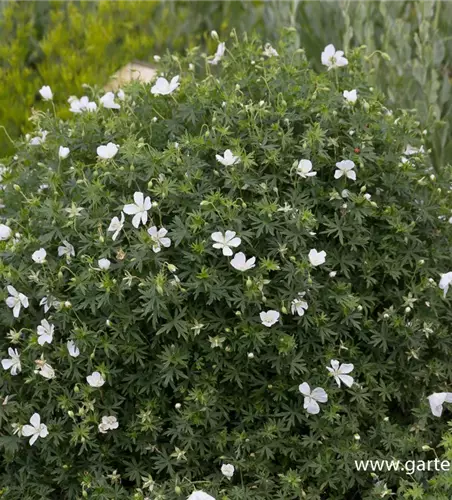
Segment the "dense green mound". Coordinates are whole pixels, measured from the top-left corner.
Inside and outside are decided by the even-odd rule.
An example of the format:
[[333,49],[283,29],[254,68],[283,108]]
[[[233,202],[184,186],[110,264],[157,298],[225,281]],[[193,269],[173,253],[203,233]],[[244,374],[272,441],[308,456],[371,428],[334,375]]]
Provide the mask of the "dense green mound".
[[447,415],[432,417],[427,396],[451,389],[450,305],[437,284],[451,268],[450,179],[436,179],[430,172],[417,124],[408,112],[386,110],[383,96],[367,86],[361,67],[362,50],[344,56],[327,47],[323,57],[325,72],[313,73],[301,52],[282,41],[275,49],[257,41],[231,41],[219,49],[212,65],[195,52],[186,58],[163,58],[160,69],[165,78],[149,86],[132,85],[119,95],[72,100],[73,119],[62,123],[50,113],[36,116],[37,132],[20,145],[18,153],[4,168],[0,236],[2,290],[0,354],[3,366],[0,383],[0,483],[5,499],[182,499],[199,489],[218,499],[330,499],[375,498],[387,489],[397,495],[405,483],[403,473],[381,472],[375,482],[369,472],[356,471],[355,460],[434,458],[424,445],[436,446],[446,430]]

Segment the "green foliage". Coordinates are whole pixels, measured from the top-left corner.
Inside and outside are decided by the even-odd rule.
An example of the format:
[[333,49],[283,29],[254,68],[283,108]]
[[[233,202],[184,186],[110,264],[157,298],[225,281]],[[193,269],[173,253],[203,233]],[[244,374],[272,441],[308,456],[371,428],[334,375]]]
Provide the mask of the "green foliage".
[[[450,168],[433,177],[429,156],[418,153],[400,161],[407,145],[419,147],[424,139],[415,116],[404,110],[387,111],[385,96],[368,84],[364,49],[348,52],[349,66],[338,70],[313,72],[290,32],[276,48],[280,57],[263,58],[263,42],[227,39],[227,53],[218,66],[210,66],[195,48],[187,57],[164,56],[158,69],[169,79],[180,73],[180,88],[170,95],[153,96],[150,86],[130,85],[120,110],[103,109],[61,121],[51,110],[34,114],[35,128],[48,131],[45,142],[36,146],[20,140],[16,156],[5,164],[2,219],[15,236],[0,242],[2,287],[0,357],[7,360],[9,348],[19,349],[22,373],[1,372],[0,395],[9,399],[0,406],[0,482],[4,498],[183,499],[196,488],[224,500],[376,498],[383,490],[395,493],[407,484],[403,473],[382,472],[376,484],[369,473],[356,471],[354,460],[428,458],[424,445],[439,446],[447,419],[431,417],[426,396],[446,390],[451,373],[450,305],[437,284],[441,274],[450,270]],[[241,273],[220,250],[212,247],[212,232],[232,230],[242,239],[237,251],[256,257],[256,266]],[[129,214],[116,240],[108,226],[132,200],[135,191],[152,198],[147,224],[134,228]],[[325,389],[329,396],[317,415],[306,413],[298,386],[304,382]],[[326,368],[332,359],[354,364],[352,388],[338,387]],[[50,433],[31,446],[19,431],[36,411]],[[8,296],[7,284],[30,299],[16,319],[4,302]],[[334,178],[335,164],[345,159],[354,161],[357,179]],[[172,245],[157,252],[148,227],[166,228]],[[45,317],[55,328],[52,343],[38,344],[37,329]],[[119,152],[109,161],[96,157],[97,147],[111,142],[119,145]],[[317,176],[303,178],[295,173],[300,159],[310,159]],[[303,316],[292,313],[291,305],[301,291],[309,307]],[[270,327],[261,324],[261,311],[279,310],[280,320]],[[120,427],[101,433],[98,428],[103,416],[116,416]],[[314,268],[307,256],[312,248],[326,252],[326,262]],[[241,161],[225,167],[215,159],[229,148]],[[101,387],[91,387],[85,378],[97,370],[107,382]],[[222,463],[233,463],[237,471],[230,481],[219,473]],[[49,380],[34,370],[46,362],[57,374]],[[342,92],[357,88],[359,100],[353,105],[345,101]],[[32,254],[42,247],[48,253],[43,265],[32,261]],[[72,339],[81,351],[79,357],[70,357],[65,343]],[[74,255],[60,255],[64,240],[74,246]],[[53,297],[52,308],[44,313],[42,297]],[[71,149],[67,159],[57,157],[60,145]],[[101,257],[112,261],[109,269],[98,268]],[[422,483],[428,473],[418,473],[413,479]]]
[[[43,85],[50,85],[55,91],[56,105],[63,103],[66,95],[81,95],[83,84],[103,86],[113,72],[134,58],[152,62],[152,56],[173,49],[183,52],[197,44],[210,51],[214,48],[208,34],[214,28],[225,38],[233,27],[239,32],[256,30],[264,40],[272,41],[283,26],[296,27],[298,35],[297,44],[305,49],[308,59],[318,67],[318,55],[326,44],[331,42],[344,47],[366,45],[369,53],[379,50],[389,55],[390,61],[377,53],[368,60],[369,81],[388,95],[391,106],[416,109],[423,128],[428,129],[434,167],[440,169],[452,155],[450,93],[450,79],[452,63],[452,44],[449,21],[452,17],[452,4],[447,2],[409,1],[380,2],[363,0],[348,2],[308,2],[252,1],[243,0],[231,2],[202,1],[192,2],[8,2],[0,13],[0,122],[13,138],[30,129],[29,117],[31,108],[43,109],[36,91]],[[3,152],[12,151],[12,145],[1,130],[0,145]],[[57,105],[61,116],[67,117],[67,112]]]

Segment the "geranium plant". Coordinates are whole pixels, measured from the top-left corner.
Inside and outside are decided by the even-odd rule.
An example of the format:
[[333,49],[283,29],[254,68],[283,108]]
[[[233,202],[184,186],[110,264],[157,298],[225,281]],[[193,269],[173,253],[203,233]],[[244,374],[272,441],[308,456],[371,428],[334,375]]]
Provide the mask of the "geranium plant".
[[364,47],[345,54],[329,44],[319,58],[326,67],[319,74],[310,69],[302,50],[294,50],[289,37],[273,47],[260,40],[238,40],[233,33],[215,60],[194,50],[184,57],[167,55],[158,62],[160,77],[154,84],[127,86],[118,100],[93,91],[86,100],[97,104],[90,112],[74,113],[66,123],[56,119],[52,108],[34,116],[37,141],[24,137],[2,171],[0,353],[2,364],[0,383],[0,490],[7,499],[67,498],[116,499],[319,499],[372,498],[382,490],[397,495],[404,473],[379,471],[376,483],[369,472],[356,471],[355,460],[428,458],[447,426],[448,398],[439,418],[431,412],[428,396],[452,392],[449,275],[451,271],[451,202],[449,169],[434,175],[413,113],[385,108],[385,97],[368,86],[362,67]]

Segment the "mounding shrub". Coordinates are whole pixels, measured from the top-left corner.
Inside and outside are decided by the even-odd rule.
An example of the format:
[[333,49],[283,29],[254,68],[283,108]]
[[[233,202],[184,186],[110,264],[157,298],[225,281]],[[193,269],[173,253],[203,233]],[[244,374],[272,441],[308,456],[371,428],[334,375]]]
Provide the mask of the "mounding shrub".
[[[7,499],[187,499],[331,499],[383,497],[406,487],[404,472],[365,472],[356,470],[355,459],[430,459],[447,428],[447,401],[432,414],[427,396],[450,390],[452,344],[448,287],[451,264],[449,168],[436,179],[422,148],[422,136],[414,116],[404,110],[386,110],[384,96],[368,86],[362,67],[363,48],[342,56],[329,46],[322,55],[325,71],[311,71],[302,50],[295,50],[289,34],[273,49],[257,40],[231,38],[210,64],[194,50],[186,57],[164,56],[158,70],[166,76],[152,85],[131,84],[120,96],[105,96],[95,112],[83,110],[65,122],[55,117],[53,109],[35,114],[35,136],[17,143],[17,154],[2,168],[1,257],[0,357],[2,361],[0,388],[0,492]],[[411,478],[421,484],[429,473],[417,471]],[[100,95],[89,95],[90,101],[99,103]]]

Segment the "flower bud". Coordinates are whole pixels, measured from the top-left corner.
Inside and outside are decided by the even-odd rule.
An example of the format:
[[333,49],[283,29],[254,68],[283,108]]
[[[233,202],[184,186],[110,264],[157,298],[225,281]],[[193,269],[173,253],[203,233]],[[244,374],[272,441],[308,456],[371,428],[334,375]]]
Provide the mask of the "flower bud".
[[169,271],[172,273],[174,273],[177,269],[177,267],[176,266],[172,264],[168,264],[167,266]]
[[288,312],[286,307],[284,306],[281,307],[281,311],[283,314],[287,314],[287,312]]
[[213,39],[217,41],[219,41],[219,36],[217,32],[218,31],[212,30],[210,33],[210,34],[212,38]]
[[175,409],[177,409],[177,410],[181,408],[181,403],[176,403],[175,405]]
[[251,288],[253,284],[252,280],[250,279],[252,278],[247,278],[246,282],[246,286],[247,288]]
[[410,307],[406,307],[405,309],[405,313],[407,314],[411,312],[411,308]]
[[252,359],[254,358],[254,354],[253,352],[249,352],[247,355],[248,359]]

